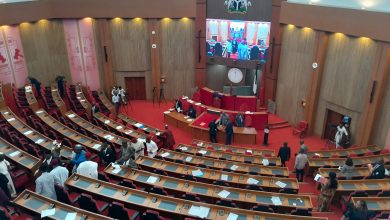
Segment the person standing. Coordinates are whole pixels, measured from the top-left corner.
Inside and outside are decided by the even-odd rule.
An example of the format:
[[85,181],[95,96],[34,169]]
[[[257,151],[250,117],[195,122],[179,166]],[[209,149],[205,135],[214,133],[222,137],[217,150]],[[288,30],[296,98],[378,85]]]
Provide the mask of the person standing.
[[108,142],[108,141],[105,140],[102,145],[101,151],[99,153],[100,161],[104,164],[102,165],[106,166],[111,163],[115,162],[116,158],[116,153],[115,151]]
[[232,52],[233,48],[232,43],[230,39],[229,38],[226,42],[226,46],[227,58],[230,58],[230,56]]
[[330,172],[329,175],[329,179],[326,180],[325,183],[321,183],[321,189],[320,194],[318,198],[318,206],[317,210],[320,212],[328,212],[333,197],[338,186],[338,182],[336,177],[336,173],[332,172]]
[[120,149],[120,158],[114,163],[122,164],[130,157],[134,157],[135,153],[135,152],[134,148],[130,147],[126,140],[122,140],[122,145]]
[[74,148],[74,152],[72,152],[72,158],[70,162],[70,163],[74,165],[73,169],[73,173],[77,171],[76,170],[80,163],[86,161],[86,153],[81,145],[77,144]]
[[77,174],[79,174],[90,178],[97,179],[98,179],[98,165],[96,162],[92,161],[85,161],[81,163],[80,163],[78,167],[77,168]]
[[172,132],[168,127],[168,125],[165,125],[165,130],[161,135],[161,136],[163,139],[164,145],[163,143],[164,148],[168,149],[173,150],[173,146],[175,145],[175,140]]
[[156,156],[158,149],[158,147],[156,143],[152,140],[150,136],[147,136],[145,142],[146,148],[148,153],[148,157],[153,158]]
[[92,116],[100,111],[99,105],[95,102],[92,104],[91,112],[91,116]]
[[233,131],[233,123],[229,120],[225,128],[226,136],[226,143],[224,144],[228,145],[231,145],[232,141]]
[[139,138],[133,137],[130,147],[134,149],[135,153],[135,159],[136,159],[140,156],[144,156],[144,146],[143,142],[138,139]]
[[63,76],[58,76],[56,77],[57,87],[58,89],[61,97],[64,97],[64,83],[65,77]]
[[296,157],[295,163],[294,167],[296,172],[296,177],[299,182],[303,182],[304,172],[304,170],[308,161],[307,155],[305,153],[303,149],[300,149],[300,151],[298,155]]
[[50,171],[51,175],[52,173],[58,182],[58,185],[63,186],[65,182],[69,176],[69,171],[64,167],[59,165],[59,161],[57,159],[53,159],[51,163],[52,167],[52,170]]
[[41,174],[42,172],[41,176],[36,179],[36,192],[39,194],[54,200],[58,200],[57,199],[55,188],[55,184],[58,184],[58,181],[53,174],[49,173],[49,166],[45,164],[43,164],[40,168]]
[[281,160],[282,166],[285,167],[286,167],[286,161],[289,161],[291,156],[291,151],[289,146],[288,148],[288,143],[286,142],[284,142],[282,147],[279,149],[278,156]]
[[300,150],[303,150],[304,154],[307,154],[308,150],[308,147],[305,145],[304,140],[301,139],[300,142]]
[[0,173],[7,177],[8,181],[8,189],[11,197],[16,197],[16,191],[13,182],[12,178],[9,172],[10,163],[6,160],[5,159],[5,154],[1,152],[0,153]]
[[27,77],[27,78],[32,85],[35,86],[37,93],[38,97],[36,98],[40,99],[41,97],[41,83],[35,78],[31,77]]
[[263,145],[262,143],[263,146],[268,146],[268,139],[269,133],[270,131],[268,126],[265,126],[264,131]]
[[126,91],[120,86],[119,85],[119,90],[118,88],[120,98],[122,103],[124,104],[122,105],[126,105],[127,104],[126,97]]
[[120,100],[119,95],[117,91],[115,91],[112,97],[112,103],[114,104],[115,112],[115,116],[116,118],[119,112],[120,102]]
[[208,126],[209,127],[209,131],[210,141],[213,143],[217,143],[217,139],[216,138],[218,130],[217,123],[216,125],[216,121],[215,119],[211,121]]
[[244,117],[242,113],[238,113],[235,118],[235,122],[237,127],[244,127]]
[[347,131],[346,130],[346,129],[343,124],[341,124],[337,126],[337,131],[335,136],[335,140],[336,148],[338,148],[342,146],[342,141],[345,135],[348,135]]

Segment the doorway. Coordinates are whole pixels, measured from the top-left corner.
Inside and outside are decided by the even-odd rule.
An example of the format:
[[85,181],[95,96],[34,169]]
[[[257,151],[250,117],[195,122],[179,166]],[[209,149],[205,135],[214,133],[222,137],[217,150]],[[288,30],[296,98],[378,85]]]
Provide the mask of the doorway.
[[325,128],[322,137],[323,139],[334,140],[337,129],[337,126],[342,122],[344,115],[341,114],[337,112],[327,109],[326,111],[326,115]]
[[125,77],[125,82],[126,90],[128,94],[128,99],[131,100],[146,100],[146,94],[145,77]]

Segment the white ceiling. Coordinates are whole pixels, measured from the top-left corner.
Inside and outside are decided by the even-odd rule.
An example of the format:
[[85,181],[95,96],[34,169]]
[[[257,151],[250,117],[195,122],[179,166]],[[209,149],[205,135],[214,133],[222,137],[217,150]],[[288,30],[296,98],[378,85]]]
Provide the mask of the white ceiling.
[[288,0],[288,2],[295,3],[316,5],[333,7],[344,8],[356,9],[361,10],[367,10],[372,11],[385,12],[390,13],[390,0]]

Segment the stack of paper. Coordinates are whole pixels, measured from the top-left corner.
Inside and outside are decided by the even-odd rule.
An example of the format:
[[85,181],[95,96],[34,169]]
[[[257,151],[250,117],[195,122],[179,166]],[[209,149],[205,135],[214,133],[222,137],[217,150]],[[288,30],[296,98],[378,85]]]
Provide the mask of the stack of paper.
[[65,220],[76,220],[77,214],[78,213],[68,213],[65,218]]
[[184,147],[180,147],[181,150],[183,151],[187,151],[188,149],[189,148],[182,146]]
[[100,144],[96,144],[92,147],[95,149],[99,149],[101,145]]
[[37,114],[43,113],[43,110],[38,110],[40,111],[36,111],[36,115]]
[[44,218],[45,217],[54,215],[56,211],[54,207],[53,209],[50,209],[42,210],[41,214],[41,218]]
[[69,114],[68,117],[71,118],[75,117],[75,114]]
[[166,157],[170,155],[170,153],[168,152],[166,152],[160,155],[163,157]]
[[274,205],[281,205],[282,203],[281,199],[279,198],[281,197],[277,197],[273,196],[272,195],[271,200]]
[[116,129],[119,130],[123,128],[123,126],[117,126]]
[[188,155],[185,159],[186,162],[190,162],[193,158],[189,156]]
[[40,144],[40,143],[44,142],[44,139],[37,139],[39,140],[35,141],[36,144]]
[[268,166],[269,164],[269,160],[265,158],[262,160],[262,164],[265,166]]
[[14,157],[20,154],[22,152],[18,151],[16,151],[8,155],[11,157]]
[[195,170],[193,170],[192,173],[193,176],[199,177],[203,176],[204,173],[199,169]]
[[7,119],[8,122],[13,121],[16,119],[14,118],[11,118]]
[[210,208],[201,206],[193,206],[195,205],[191,206],[190,211],[189,209],[189,214],[200,218],[207,218],[208,214],[209,216]]
[[203,155],[207,153],[207,151],[205,150],[200,150],[197,152],[203,154]]
[[231,212],[231,214],[230,212],[227,218],[227,220],[237,220],[239,216],[239,215],[236,214]]
[[194,120],[192,119],[186,119],[186,121],[190,122]]
[[277,181],[276,183],[275,181],[275,185],[279,186],[280,188],[284,188],[288,185],[280,181]]
[[221,180],[228,181],[228,175],[224,174],[221,175]]
[[167,114],[171,113],[169,112],[171,111],[165,111],[162,113]]
[[229,168],[234,171],[238,169],[237,168],[240,166],[234,165]]
[[110,123],[110,120],[104,120],[106,121],[103,123],[108,124]]
[[256,185],[260,182],[259,181],[253,178],[248,178],[247,183],[248,184]]
[[158,178],[159,177],[150,176],[147,180],[146,182],[149,183],[153,184],[157,182]]
[[24,135],[28,135],[32,133],[34,131],[30,130],[29,130],[25,132],[24,131]]
[[218,193],[218,197],[219,196],[222,198],[227,198],[230,194],[230,192],[226,190],[222,190],[222,191]]

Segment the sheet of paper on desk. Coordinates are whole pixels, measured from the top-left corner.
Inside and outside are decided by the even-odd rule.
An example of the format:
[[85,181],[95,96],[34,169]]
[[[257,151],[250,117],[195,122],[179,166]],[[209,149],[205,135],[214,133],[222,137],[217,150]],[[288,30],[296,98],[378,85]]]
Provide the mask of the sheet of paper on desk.
[[120,165],[113,163],[112,162],[112,167],[115,169],[120,168]]
[[248,178],[247,183],[247,184],[251,184],[255,185],[259,183],[259,181],[253,178]]
[[112,172],[114,174],[118,174],[121,170],[120,166],[119,168],[115,168]]
[[169,111],[174,111],[174,108],[170,108]]
[[192,173],[193,176],[203,176],[204,173],[199,169],[195,170],[193,170]]
[[75,117],[75,114],[69,114],[68,117],[71,118]]
[[165,111],[162,113],[167,114],[171,113],[169,112],[171,111]]
[[184,116],[185,119],[188,119],[190,117],[188,116]]
[[185,160],[186,162],[190,162],[193,158],[189,156],[187,156]]
[[163,157],[166,157],[170,155],[170,153],[168,152],[166,152],[160,155]]
[[221,180],[227,181],[228,179],[228,175],[224,174],[221,175]]
[[230,194],[230,192],[226,190],[222,190],[222,191],[218,193],[218,197],[219,196],[222,198],[227,198]]
[[42,210],[41,214],[41,218],[44,218],[45,217],[54,215],[56,211],[54,207],[53,209],[50,209]]
[[29,130],[25,132],[24,131],[24,135],[28,135],[32,133],[34,131],[30,130]]
[[276,183],[275,181],[275,185],[279,186],[280,188],[284,188],[288,185],[280,181],[277,181]]
[[190,122],[194,120],[192,119],[187,119],[186,121]]
[[16,151],[8,155],[11,157],[14,157],[20,154],[22,152],[18,151]]
[[14,118],[11,118],[7,119],[8,122],[13,121],[16,119]]
[[152,183],[153,184],[157,182],[158,178],[158,177],[151,176],[147,179],[147,183]]
[[140,123],[137,123],[133,125],[139,128],[143,126],[144,125]]
[[77,213],[68,213],[65,218],[65,220],[75,220],[77,216]]
[[197,152],[203,154],[203,155],[207,153],[207,151],[205,150],[200,150]]
[[206,123],[205,122],[201,122],[200,125],[200,126],[204,126]]
[[123,128],[123,126],[117,126],[116,129],[119,130]]
[[203,142],[198,142],[200,143],[197,143],[198,148],[199,147],[203,146]]
[[262,160],[262,164],[265,166],[268,166],[269,164],[269,160],[265,158]]
[[280,198],[280,197],[275,196],[277,197],[273,196],[272,195],[271,200],[274,205],[281,205],[282,203],[281,199]]
[[202,206],[199,207],[201,212],[202,213],[200,217],[202,218],[206,218],[209,214],[210,210],[210,208]]
[[240,166],[234,165],[229,168],[234,171],[238,169],[237,168]]
[[189,211],[190,216],[191,215],[196,216],[200,218],[206,218],[208,216],[210,209],[207,207],[200,206],[196,206],[192,205]]
[[43,113],[43,110],[38,110],[40,111],[36,111],[37,114]]
[[237,220],[239,216],[236,214],[231,212],[231,214],[230,212],[227,218],[227,220]]
[[106,124],[110,124],[110,120],[105,120],[104,124],[105,123]]
[[254,153],[253,152],[252,150],[246,150],[246,152],[250,153]]
[[36,144],[40,144],[40,143],[44,142],[44,139],[37,139],[39,140],[35,141]]
[[189,149],[186,147],[180,147],[181,150],[186,151]]
[[96,144],[92,147],[95,149],[98,149],[102,146],[100,144]]
[[321,155],[317,153],[314,154],[319,157],[321,156]]
[[157,132],[156,135],[158,136],[162,133],[159,132]]
[[128,134],[127,135],[133,132],[132,130],[128,130],[124,132],[126,133],[124,134]]

